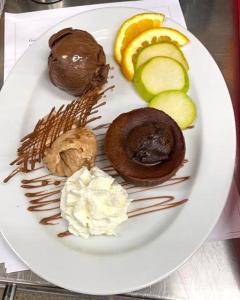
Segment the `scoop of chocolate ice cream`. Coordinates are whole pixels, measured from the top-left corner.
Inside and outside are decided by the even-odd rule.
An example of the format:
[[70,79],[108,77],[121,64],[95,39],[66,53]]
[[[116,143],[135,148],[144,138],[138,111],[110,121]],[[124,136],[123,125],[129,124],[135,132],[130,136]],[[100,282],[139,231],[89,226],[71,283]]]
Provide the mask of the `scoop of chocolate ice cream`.
[[49,40],[49,45],[51,49],[51,52],[48,59],[49,73],[50,79],[54,85],[67,92],[75,96],[80,96],[86,92],[101,87],[105,82],[106,84],[109,69],[109,65],[106,65],[106,58],[103,49],[89,33],[85,31],[70,28],[66,28],[53,35]]

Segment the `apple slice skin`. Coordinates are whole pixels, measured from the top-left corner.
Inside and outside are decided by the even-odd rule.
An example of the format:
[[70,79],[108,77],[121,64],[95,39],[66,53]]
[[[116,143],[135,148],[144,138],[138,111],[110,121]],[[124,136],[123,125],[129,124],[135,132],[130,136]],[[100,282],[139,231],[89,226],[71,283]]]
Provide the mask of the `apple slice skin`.
[[[189,66],[187,61],[183,53],[179,47],[173,43],[169,42],[158,42],[160,43],[153,44],[146,47],[141,50],[138,54],[136,60],[135,66],[135,70],[139,68],[139,67],[150,59],[157,56],[164,56],[169,57],[175,59],[180,63],[183,65],[187,72],[189,70]],[[144,58],[144,55],[148,56],[148,59]],[[154,53],[151,53],[151,49],[152,51]]]
[[145,64],[142,65],[142,66],[138,68],[138,69],[135,73],[133,81],[135,88],[139,94],[145,101],[149,102],[154,96],[154,95],[147,90],[141,80],[142,74],[144,67]]
[[172,118],[173,118],[180,128],[184,129],[190,126],[194,121],[196,117],[196,107],[193,101],[188,95],[181,91],[177,90],[168,90],[170,91],[165,91],[159,94],[153,98],[149,104],[149,107],[161,110],[167,114]]
[[[159,93],[155,94],[152,93],[148,90],[147,89],[142,81],[142,73],[144,70],[148,63],[157,58],[161,58],[161,57],[170,59],[176,62],[181,68],[184,75],[185,80],[185,84],[184,85],[180,91],[185,92],[187,92],[189,88],[189,78],[187,73],[184,67],[177,61],[171,58],[162,56],[158,56],[160,57],[154,57],[149,60],[138,68],[135,73],[133,81],[135,87],[138,92],[143,99],[148,102],[154,97],[158,94],[164,91],[166,90],[164,90],[160,91]],[[165,89],[168,90],[170,89],[168,88]]]

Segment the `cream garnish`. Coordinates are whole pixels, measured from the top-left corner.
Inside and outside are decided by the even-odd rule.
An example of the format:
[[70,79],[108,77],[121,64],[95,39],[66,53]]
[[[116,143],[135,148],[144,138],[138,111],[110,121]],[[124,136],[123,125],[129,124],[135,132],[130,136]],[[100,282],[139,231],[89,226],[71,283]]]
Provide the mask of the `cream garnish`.
[[68,230],[73,234],[87,239],[90,235],[116,235],[115,231],[116,227],[128,218],[127,211],[130,202],[126,190],[120,185],[113,178],[103,171],[96,167],[94,167],[89,171],[86,167],[82,167],[79,171],[75,172],[72,176],[68,178],[62,191],[60,207],[62,217],[68,221]]

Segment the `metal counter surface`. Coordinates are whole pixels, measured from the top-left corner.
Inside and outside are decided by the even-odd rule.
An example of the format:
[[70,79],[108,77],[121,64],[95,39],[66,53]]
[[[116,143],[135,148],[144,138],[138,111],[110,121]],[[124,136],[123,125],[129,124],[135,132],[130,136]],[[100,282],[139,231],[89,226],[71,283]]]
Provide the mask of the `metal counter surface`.
[[[136,299],[140,298],[161,299],[215,300],[236,299],[240,299],[240,239],[224,241],[207,242],[180,268],[170,276],[164,280],[148,288],[128,294],[128,296],[96,297],[89,297],[89,299]],[[240,112],[240,106],[238,103],[238,95],[240,95],[238,80],[239,80],[239,44],[236,19],[236,1],[232,0],[180,0],[187,25],[189,30],[199,38],[208,49],[216,61],[223,74],[229,88],[235,110],[238,128]],[[3,285],[8,282],[16,283],[21,288],[27,288],[33,290],[39,289],[52,293],[59,293],[67,295],[75,294],[53,286],[29,271],[6,274],[3,263],[0,266],[0,282]],[[34,3],[30,0],[7,0],[5,7],[5,11],[15,13],[79,5],[113,2],[112,0],[95,1],[83,0],[65,0],[55,4],[47,5]],[[4,20],[3,16],[0,21],[0,84],[2,84],[3,78],[3,50]],[[238,172],[235,172],[235,182],[239,185],[240,179]],[[89,296],[85,296],[87,300]]]

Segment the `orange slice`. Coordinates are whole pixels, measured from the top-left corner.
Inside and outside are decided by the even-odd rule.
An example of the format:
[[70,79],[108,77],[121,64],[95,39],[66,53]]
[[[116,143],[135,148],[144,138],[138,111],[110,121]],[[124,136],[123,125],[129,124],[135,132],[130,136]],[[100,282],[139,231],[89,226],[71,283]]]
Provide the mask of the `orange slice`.
[[178,46],[183,46],[189,42],[189,39],[183,34],[175,29],[170,28],[166,27],[160,27],[162,28],[151,29],[144,32],[139,35],[128,44],[123,53],[122,58],[121,68],[124,75],[128,80],[132,80],[134,75],[134,57],[140,49],[148,45],[156,43],[160,41],[170,41],[174,43]]
[[164,19],[164,15],[160,13],[142,13],[134,16],[128,19],[123,23],[118,32],[115,40],[114,47],[114,52],[115,58],[118,63],[121,63],[122,58],[122,54],[124,50],[131,41],[140,34],[145,31],[149,29],[155,28],[159,28],[161,25]]

